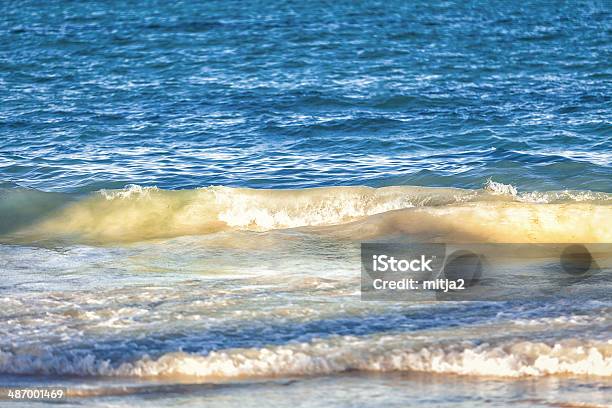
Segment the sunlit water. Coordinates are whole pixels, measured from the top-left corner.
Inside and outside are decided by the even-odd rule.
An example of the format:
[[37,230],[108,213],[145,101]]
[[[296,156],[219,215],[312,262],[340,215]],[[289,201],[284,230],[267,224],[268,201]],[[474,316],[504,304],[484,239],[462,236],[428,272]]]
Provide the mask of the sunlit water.
[[[201,3],[22,3],[3,11],[0,28],[0,385],[60,385],[68,388],[67,406],[466,406],[606,406],[612,388],[611,287],[608,269],[547,299],[492,302],[369,302],[360,300],[359,243],[365,241],[612,243],[610,92],[610,4],[602,1],[489,5],[477,2],[313,2],[211,2]],[[544,257],[508,269],[510,275],[549,278],[551,259]]]

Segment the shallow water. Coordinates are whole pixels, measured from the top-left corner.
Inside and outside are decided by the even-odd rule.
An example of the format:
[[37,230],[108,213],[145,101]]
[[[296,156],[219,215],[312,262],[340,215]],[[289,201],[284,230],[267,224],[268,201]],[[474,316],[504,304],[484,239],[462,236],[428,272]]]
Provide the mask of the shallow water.
[[[359,240],[337,237],[320,230],[285,229],[262,232],[237,229],[201,235],[99,246],[74,243],[24,245],[7,244],[0,247],[3,261],[2,307],[0,311],[0,384],[62,385],[68,388],[69,403],[130,405],[139,400],[158,405],[237,404],[245,394],[251,392],[253,405],[261,400],[286,404],[314,386],[318,391],[304,405],[350,404],[351,393],[362,387],[369,404],[386,403],[399,405],[412,398],[415,405],[426,402],[428,389],[438,382],[454,382],[453,375],[465,376],[457,388],[431,398],[448,405],[473,403],[473,386],[478,385],[480,403],[491,398],[510,403],[529,397],[509,395],[501,384],[520,388],[525,383],[542,381],[528,396],[540,401],[603,401],[612,371],[610,263],[591,278],[567,287],[554,286],[555,272],[546,266],[559,260],[542,257],[506,268],[506,278],[529,285],[535,279],[553,282],[553,293],[543,298],[508,300],[493,302],[409,302],[361,301]],[[425,385],[397,373],[440,373],[444,375]],[[338,395],[323,396],[319,381]],[[391,392],[394,387],[416,387],[414,391]],[[285,389],[282,381],[299,381]],[[364,376],[348,377],[344,374],[361,372]],[[550,385],[550,380],[572,385]]]
[[[606,406],[612,385],[611,264],[603,262],[590,278],[548,291],[549,296],[473,302],[385,302],[360,299],[360,242],[563,243],[611,244],[612,240],[610,53],[610,8],[605,1],[512,4],[399,2],[208,2],[202,3],[21,3],[4,11],[0,26],[0,385],[64,386],[68,391],[67,406],[288,406]],[[507,280],[556,284],[560,259],[536,251],[536,256],[504,266]]]

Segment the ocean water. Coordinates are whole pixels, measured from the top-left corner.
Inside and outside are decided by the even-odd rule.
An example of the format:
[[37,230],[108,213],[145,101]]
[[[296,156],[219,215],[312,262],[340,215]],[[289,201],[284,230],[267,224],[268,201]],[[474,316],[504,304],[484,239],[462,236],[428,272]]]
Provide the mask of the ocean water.
[[[0,13],[0,386],[62,386],[69,392],[64,406],[491,406],[609,406],[612,387],[612,283],[606,262],[594,276],[545,299],[488,302],[376,302],[360,300],[360,242],[612,243],[612,6],[609,1],[568,1],[486,2],[482,1],[244,2],[214,0],[205,2],[7,2]],[[524,263],[507,265],[508,277],[548,279],[556,260],[543,252]]]

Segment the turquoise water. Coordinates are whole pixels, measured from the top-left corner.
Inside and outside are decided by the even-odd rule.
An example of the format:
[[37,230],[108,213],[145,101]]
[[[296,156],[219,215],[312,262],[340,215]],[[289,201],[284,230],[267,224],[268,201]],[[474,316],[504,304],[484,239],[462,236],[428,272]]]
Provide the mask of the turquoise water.
[[[608,406],[612,379],[612,314],[610,264],[596,257],[599,269],[588,278],[541,299],[488,302],[365,302],[360,298],[360,242],[612,243],[612,12],[609,0],[558,2],[342,2],[235,1],[179,2],[25,2],[3,4],[0,28],[0,391],[11,386],[62,386],[69,392],[64,406],[322,406],[588,406]],[[538,251],[505,267],[508,281],[555,281],[559,259]]]

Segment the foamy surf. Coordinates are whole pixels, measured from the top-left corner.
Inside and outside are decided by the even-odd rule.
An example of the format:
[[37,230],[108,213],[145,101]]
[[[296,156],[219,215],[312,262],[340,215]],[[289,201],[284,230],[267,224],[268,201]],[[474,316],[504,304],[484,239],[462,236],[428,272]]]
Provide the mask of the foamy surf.
[[[362,187],[337,187],[296,190],[264,190],[222,187],[210,187],[191,190],[166,191],[153,187],[130,186],[120,190],[105,190],[83,197],[66,199],[63,205],[57,204],[58,198],[54,195],[54,205],[37,213],[46,193],[33,192],[35,209],[15,204],[8,206],[14,198],[8,193],[3,196],[7,213],[18,211],[27,215],[21,225],[8,228],[11,238],[21,242],[61,238],[94,243],[128,242],[188,235],[201,235],[230,230],[263,231],[291,228],[341,226],[359,222],[347,228],[358,237],[371,237],[387,233],[424,234],[439,239],[508,242],[612,242],[609,221],[612,217],[611,194],[595,192],[542,192],[518,193],[514,187],[489,181],[482,190],[398,186],[378,188]],[[30,194],[19,189],[20,196]]]
[[82,355],[68,354],[59,355],[44,351],[29,355],[0,352],[0,372],[7,374],[30,374],[117,377],[178,377],[185,376],[214,381],[239,379],[315,375],[325,375],[350,371],[385,372],[422,372],[476,376],[518,378],[556,375],[612,377],[612,341],[605,341],[570,339],[556,342],[522,341],[509,341],[496,344],[483,343],[477,345],[467,341],[450,344],[411,344],[415,341],[401,335],[388,335],[366,338],[346,336],[311,342],[261,348],[221,350],[205,355],[176,352],[167,353],[155,359],[145,356],[132,362],[113,364],[109,361],[97,359],[91,354]]

